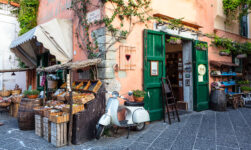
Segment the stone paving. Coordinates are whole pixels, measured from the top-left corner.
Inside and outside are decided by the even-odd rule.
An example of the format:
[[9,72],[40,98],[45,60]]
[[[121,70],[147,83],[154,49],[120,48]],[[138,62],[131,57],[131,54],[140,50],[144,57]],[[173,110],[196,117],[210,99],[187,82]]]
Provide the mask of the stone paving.
[[[181,122],[176,122],[171,125],[167,124],[162,121],[155,122],[147,125],[145,130],[140,132],[132,132],[128,140],[126,136],[125,132],[121,131],[113,137],[102,137],[100,141],[93,140],[80,145],[67,146],[59,149],[80,150],[142,150],[146,149],[151,150],[162,150],[166,149],[177,150],[202,150],[206,149],[215,150],[251,150],[251,108],[242,108],[237,110],[229,109],[225,112],[216,112],[208,110],[201,112],[194,112],[182,115],[181,116]],[[18,128],[16,119],[8,117],[6,114],[0,114],[0,120],[6,124],[0,127],[0,149],[15,150],[25,150],[36,149],[41,150],[56,149],[49,143],[34,134],[34,131],[20,131]]]

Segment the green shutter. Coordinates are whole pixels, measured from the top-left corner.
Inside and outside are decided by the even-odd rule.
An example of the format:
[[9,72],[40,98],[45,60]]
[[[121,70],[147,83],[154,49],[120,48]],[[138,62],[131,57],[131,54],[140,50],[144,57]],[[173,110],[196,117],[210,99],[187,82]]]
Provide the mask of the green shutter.
[[[147,93],[144,100],[145,104],[145,108],[149,111],[151,121],[157,120],[161,120],[163,117],[162,93],[162,89],[161,78],[165,76],[165,34],[160,32],[148,30],[145,30],[144,33],[144,89]],[[157,76],[152,76],[151,73],[151,61],[157,61],[159,70]]]

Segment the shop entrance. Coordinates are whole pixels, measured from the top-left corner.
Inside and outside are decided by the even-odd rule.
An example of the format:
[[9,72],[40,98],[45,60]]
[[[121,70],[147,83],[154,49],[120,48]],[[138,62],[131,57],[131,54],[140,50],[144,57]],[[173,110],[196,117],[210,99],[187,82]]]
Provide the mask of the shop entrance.
[[144,30],[144,89],[147,94],[144,101],[145,103],[145,107],[149,112],[151,121],[157,120],[161,120],[163,115],[162,94],[162,89],[161,78],[164,77],[169,76],[175,95],[179,102],[180,108],[190,110],[195,110],[199,111],[203,110],[208,109],[209,92],[208,83],[208,62],[207,49],[205,50],[195,49],[196,45],[201,42],[188,39],[182,39],[182,44],[171,44],[165,39],[169,39],[172,36],[162,32],[148,30]]
[[[179,109],[188,110],[193,110],[193,80],[192,59],[192,41],[190,40],[179,39],[175,42],[170,42],[170,40],[166,40],[165,45],[166,49],[165,50],[165,62],[166,76],[168,76],[170,80],[174,95],[177,99],[178,107]],[[172,36],[166,35],[166,39],[174,38]]]

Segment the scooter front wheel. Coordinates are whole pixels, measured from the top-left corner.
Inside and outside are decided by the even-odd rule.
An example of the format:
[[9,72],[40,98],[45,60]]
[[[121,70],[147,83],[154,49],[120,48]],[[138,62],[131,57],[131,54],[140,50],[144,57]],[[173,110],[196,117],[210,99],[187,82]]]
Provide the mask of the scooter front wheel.
[[140,131],[144,129],[145,127],[145,122],[141,123],[140,123],[135,126],[135,130],[137,131]]
[[96,135],[96,139],[99,140],[102,135],[104,131],[104,126],[100,124],[99,124],[97,128]]

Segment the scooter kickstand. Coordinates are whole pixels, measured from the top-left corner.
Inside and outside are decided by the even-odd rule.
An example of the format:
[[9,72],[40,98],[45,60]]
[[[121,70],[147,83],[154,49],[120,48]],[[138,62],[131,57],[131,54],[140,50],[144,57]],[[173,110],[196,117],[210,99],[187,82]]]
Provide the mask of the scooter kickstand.
[[127,140],[129,137],[130,129],[130,125],[128,128]]

